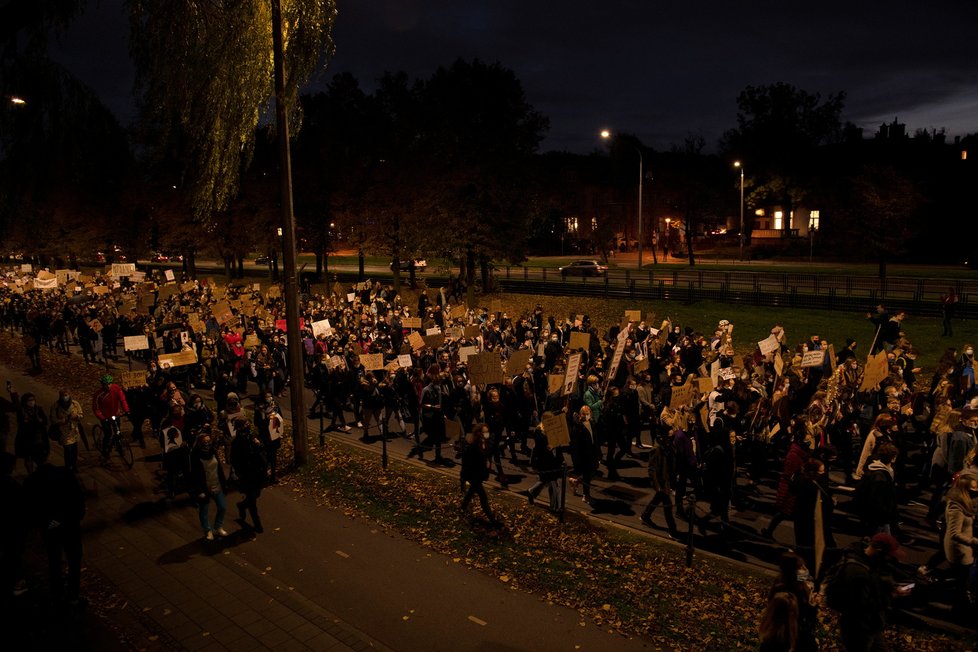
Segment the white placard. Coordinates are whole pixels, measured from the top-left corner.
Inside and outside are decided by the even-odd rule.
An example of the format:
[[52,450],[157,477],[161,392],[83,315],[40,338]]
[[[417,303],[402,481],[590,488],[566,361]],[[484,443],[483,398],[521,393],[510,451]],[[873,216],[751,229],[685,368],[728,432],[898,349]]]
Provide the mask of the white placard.
[[461,363],[466,363],[469,356],[476,355],[478,351],[477,348],[478,347],[471,346],[467,347],[461,347],[458,352],[459,354],[459,359]]
[[397,362],[401,368],[408,368],[413,366],[413,362],[412,358],[410,354],[402,354],[397,356]]
[[147,336],[143,335],[137,335],[133,336],[124,336],[124,352],[132,351],[147,350],[150,348]]
[[772,334],[764,340],[757,342],[758,347],[762,355],[767,355],[775,352],[779,350],[781,345],[776,335]]
[[355,299],[356,295],[355,293],[347,293],[346,298],[349,303],[353,303],[354,299]]
[[438,327],[433,327],[431,328],[426,329],[425,335],[427,336],[440,335],[442,330]]
[[328,319],[317,321],[312,323],[313,336],[317,338],[321,335],[328,336],[332,333],[332,328]]
[[118,278],[131,276],[136,270],[135,263],[114,263],[111,267],[111,273],[113,277]]
[[808,367],[816,367],[824,365],[825,351],[823,350],[815,350],[813,351],[809,351],[804,354],[802,360],[801,367],[805,368]]
[[736,371],[730,367],[719,369],[717,376],[720,380],[732,380],[736,378]]
[[175,276],[173,271],[168,269],[164,271],[164,276],[167,281],[173,281],[175,280]]

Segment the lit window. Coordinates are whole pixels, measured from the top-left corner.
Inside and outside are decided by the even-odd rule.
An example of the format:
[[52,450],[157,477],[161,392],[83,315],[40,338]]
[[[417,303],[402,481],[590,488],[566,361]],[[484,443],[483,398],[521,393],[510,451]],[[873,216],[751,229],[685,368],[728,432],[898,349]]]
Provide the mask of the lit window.
[[783,227],[782,223],[783,221],[783,211],[774,211],[774,224],[773,228],[780,231]]
[[765,215],[765,211],[762,207],[761,209],[756,209],[755,211],[755,215],[758,216],[762,217]]
[[596,217],[592,217],[591,222],[591,229],[592,231],[596,231],[598,227],[597,219]]
[[819,209],[810,211],[809,229],[816,231],[819,229],[820,213]]
[[968,156],[967,150],[962,150],[961,153],[961,160],[967,160],[967,156]]
[[568,217],[564,219],[565,223],[565,229],[567,233],[577,233],[579,228],[578,217]]

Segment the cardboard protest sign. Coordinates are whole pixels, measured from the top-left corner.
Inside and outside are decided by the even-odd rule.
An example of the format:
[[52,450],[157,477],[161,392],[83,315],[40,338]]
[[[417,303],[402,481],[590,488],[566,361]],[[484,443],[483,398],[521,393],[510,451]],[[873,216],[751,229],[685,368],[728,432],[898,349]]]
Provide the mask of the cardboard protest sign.
[[446,330],[446,337],[453,340],[457,341],[463,339],[464,333],[464,329],[461,327],[452,327],[447,329]]
[[147,314],[151,312],[155,304],[155,297],[151,294],[146,294],[139,297],[137,304],[137,312]]
[[774,356],[774,366],[777,378],[778,377],[782,376],[784,371],[784,361],[782,356],[779,354]]
[[55,275],[58,285],[63,285],[67,284],[70,280],[79,274],[73,270],[61,269],[59,270],[55,270]]
[[548,374],[548,395],[562,392],[564,385],[565,376],[558,374]]
[[441,329],[437,326],[430,328],[426,329],[425,334],[427,336],[441,335]]
[[706,393],[707,394],[713,390],[715,386],[711,377],[701,377],[695,379],[697,384],[697,391],[702,394]]
[[123,371],[121,374],[121,383],[124,389],[130,389],[142,387],[147,385],[146,379],[147,375],[147,371]]
[[779,350],[781,345],[776,335],[773,334],[763,340],[757,342],[758,347],[762,355],[767,355],[775,352]]
[[864,372],[862,383],[860,384],[859,391],[863,391],[871,389],[877,385],[889,375],[889,369],[886,351],[881,351],[875,356],[867,356],[867,360]]
[[94,319],[87,324],[95,333],[99,333],[103,330],[103,326],[98,319]]
[[191,328],[195,333],[202,333],[206,330],[202,321],[201,321],[199,313],[189,313],[188,316],[188,321]]
[[630,322],[641,322],[642,320],[641,314],[642,314],[640,310],[625,310],[625,318]]
[[160,369],[168,369],[181,366],[196,364],[197,360],[196,352],[192,349],[181,351],[182,352],[158,356]]
[[94,295],[106,295],[110,293],[110,289],[107,286],[99,285],[92,289]]
[[834,344],[828,344],[828,352],[830,367],[833,371],[836,369],[838,365],[835,351]]
[[546,435],[549,447],[554,448],[561,446],[566,446],[570,444],[570,434],[566,416],[564,413],[560,413],[554,414],[550,412],[544,412],[541,420],[541,424]]
[[266,293],[266,298],[270,300],[275,299],[281,297],[282,293],[281,287],[277,285],[274,285],[269,287]]
[[332,332],[332,328],[328,319],[323,319],[325,320],[316,321],[312,323],[313,336],[317,338],[321,336],[329,336]]
[[175,281],[175,275],[173,271],[168,269],[169,270],[165,270],[164,274],[164,278],[169,282]]
[[345,369],[347,365],[344,357],[336,355],[329,357],[328,364],[329,369]]
[[234,316],[228,301],[220,301],[211,306],[211,312],[215,319],[219,324],[223,325],[233,320]]
[[410,354],[399,354],[397,360],[400,368],[409,368],[413,366],[413,360]]
[[374,371],[384,369],[384,357],[382,353],[378,353],[376,354],[365,354],[360,356],[360,360],[363,366],[366,371]]
[[129,277],[136,271],[136,267],[134,263],[114,263],[111,267],[111,275],[116,278]]
[[31,273],[32,271],[32,265],[27,263],[20,265],[20,271],[23,273]]
[[478,385],[502,384],[503,380],[503,374],[500,362],[500,355],[496,352],[484,352],[468,356],[467,362],[469,377],[472,383]]
[[420,329],[422,326],[422,321],[420,317],[405,317],[401,319],[402,327],[407,328]]
[[407,341],[411,345],[412,349],[416,351],[425,348],[425,342],[423,338],[418,331],[413,331],[408,335]]
[[695,396],[695,386],[688,382],[681,386],[672,386],[671,391],[670,408],[675,409],[689,406]]
[[463,305],[458,305],[452,307],[450,315],[452,319],[460,319],[465,317],[467,313],[467,308]]
[[719,374],[721,367],[721,363],[719,359],[712,361],[709,372],[710,371],[709,375],[714,384],[714,385],[718,385],[720,379]]
[[801,368],[818,367],[824,365],[825,355],[825,350],[815,350],[804,353],[801,364]]
[[246,335],[243,341],[243,347],[247,350],[258,348],[261,344],[260,339],[256,333],[251,333]]
[[133,336],[124,336],[124,351],[128,352],[130,351],[149,350],[149,343],[146,335],[137,335]]
[[481,334],[481,330],[479,326],[475,325],[469,325],[464,328],[464,337],[467,339],[474,339],[478,338]]
[[461,347],[458,352],[460,363],[467,363],[469,356],[476,355],[478,351],[477,347],[473,346],[466,347]]
[[719,369],[718,376],[719,379],[725,381],[734,380],[736,377],[736,371],[730,367]]
[[590,344],[590,334],[585,332],[573,331],[570,334],[569,345],[570,349],[574,351],[581,349],[588,351]]
[[185,293],[190,292],[196,289],[196,282],[190,281],[180,285],[181,292]]
[[172,285],[168,284],[168,285],[161,286],[158,290],[158,297],[161,302],[179,293],[179,290],[176,285]]
[[445,340],[445,336],[441,334],[434,335],[429,335],[423,336],[423,340],[426,346],[432,349],[436,349],[440,347],[444,344]]
[[569,396],[572,392],[577,382],[580,371],[580,365],[582,357],[582,353],[575,353],[568,356],[568,360],[563,382],[563,388],[561,392],[561,396]]
[[643,357],[643,358],[636,360],[633,365],[633,373],[639,373],[648,369],[649,365],[649,360],[647,357]]
[[519,375],[524,371],[532,356],[532,351],[528,349],[523,349],[514,352],[507,361],[506,368],[506,373],[512,376]]
[[356,298],[356,293],[349,293],[346,295],[346,299],[348,303],[353,303]]
[[462,438],[464,434],[462,424],[456,419],[450,419],[446,417],[444,419],[444,424],[445,438],[446,442],[451,442]]

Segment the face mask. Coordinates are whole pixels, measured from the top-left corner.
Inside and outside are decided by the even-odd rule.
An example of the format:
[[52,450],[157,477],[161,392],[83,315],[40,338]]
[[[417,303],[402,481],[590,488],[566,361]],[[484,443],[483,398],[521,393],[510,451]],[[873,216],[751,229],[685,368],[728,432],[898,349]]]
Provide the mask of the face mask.
[[969,494],[972,499],[978,499],[978,490],[969,490]]

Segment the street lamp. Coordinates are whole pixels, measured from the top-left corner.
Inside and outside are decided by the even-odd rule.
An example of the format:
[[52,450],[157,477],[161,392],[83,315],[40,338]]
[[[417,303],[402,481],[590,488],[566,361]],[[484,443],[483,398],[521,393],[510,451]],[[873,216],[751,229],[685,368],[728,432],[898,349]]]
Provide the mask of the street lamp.
[[26,101],[22,98],[15,96],[11,96],[10,99],[11,103],[17,105],[25,105]]
[[740,220],[739,243],[739,257],[742,262],[743,258],[744,236],[744,167],[740,161],[734,161],[734,167],[740,169]]
[[[632,145],[633,149],[637,152],[639,159],[638,205],[638,268],[641,269],[643,265],[643,213],[642,209],[644,168],[643,157],[640,148]],[[601,138],[606,140],[610,139],[612,134],[609,130],[602,130],[600,133]]]
[[663,244],[663,248],[664,262],[668,264],[668,251],[670,243],[671,235],[670,228],[671,218],[665,217],[665,239]]

